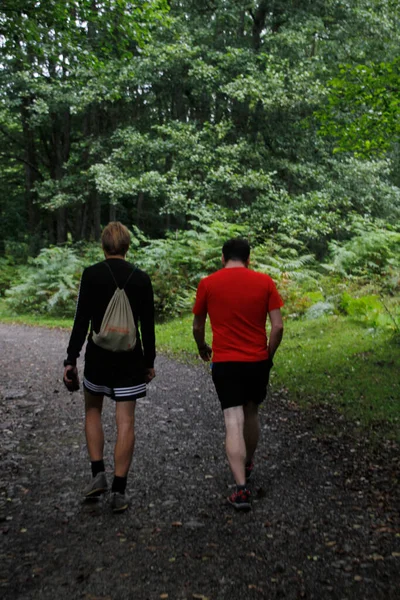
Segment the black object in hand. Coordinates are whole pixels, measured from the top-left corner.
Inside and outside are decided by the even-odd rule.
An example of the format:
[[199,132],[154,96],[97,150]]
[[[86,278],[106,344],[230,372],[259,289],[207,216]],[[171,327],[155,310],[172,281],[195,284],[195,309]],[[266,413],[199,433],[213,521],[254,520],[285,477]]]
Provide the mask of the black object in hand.
[[68,390],[68,391],[73,392],[79,390],[79,380],[77,372],[73,369],[67,371],[68,380],[64,377],[63,379],[64,383]]

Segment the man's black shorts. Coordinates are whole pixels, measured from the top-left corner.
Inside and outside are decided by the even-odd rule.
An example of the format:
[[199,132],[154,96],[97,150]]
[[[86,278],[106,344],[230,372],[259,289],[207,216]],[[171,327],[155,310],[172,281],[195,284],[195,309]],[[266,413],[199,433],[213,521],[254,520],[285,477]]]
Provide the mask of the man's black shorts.
[[245,405],[250,401],[259,404],[265,400],[266,396],[270,373],[273,363],[271,359],[257,362],[221,362],[213,363],[212,368],[212,377],[221,405],[222,410],[232,407]]
[[140,362],[134,362],[132,353],[126,352],[114,353],[100,348],[89,342],[85,356],[85,362],[83,384],[84,387],[90,394],[100,396],[106,395],[117,401],[131,401],[146,397],[145,368]]

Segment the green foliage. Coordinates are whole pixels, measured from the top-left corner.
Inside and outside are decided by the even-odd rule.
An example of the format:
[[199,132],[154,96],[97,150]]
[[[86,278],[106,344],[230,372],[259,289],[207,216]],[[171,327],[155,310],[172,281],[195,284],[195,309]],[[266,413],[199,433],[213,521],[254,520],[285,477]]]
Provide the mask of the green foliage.
[[25,281],[6,291],[7,306],[18,314],[27,312],[45,315],[52,315],[70,317],[74,315],[78,284],[82,269],[82,263],[70,247],[51,247],[41,251],[38,257],[30,261],[31,268],[27,272]]
[[157,204],[161,213],[177,216],[187,215],[197,207],[210,202],[223,207],[236,207],[255,198],[260,193],[271,195],[275,194],[271,173],[261,168],[261,158],[256,148],[244,139],[231,141],[231,126],[221,123],[214,125],[206,122],[201,130],[193,123],[173,122],[167,125],[154,125],[150,131],[143,134],[131,127],[116,132],[113,138],[118,146],[103,163],[98,163],[91,168],[98,189],[116,202],[124,201],[128,198],[137,199],[139,194],[144,194],[147,206]]
[[359,320],[372,327],[376,327],[383,324],[386,321],[384,313],[384,308],[378,297],[374,295],[359,297],[361,298],[353,298],[349,293],[344,293],[341,300],[340,307],[344,313]]
[[382,279],[393,276],[393,270],[400,268],[400,234],[399,232],[372,226],[368,229],[359,229],[357,233],[353,238],[346,242],[341,244],[335,241],[331,242],[330,247],[332,262],[325,267],[332,272],[335,272],[347,277],[357,277],[367,279],[373,277],[378,277]]
[[20,275],[16,266],[11,263],[8,259],[0,257],[0,297],[4,296],[5,291],[14,283],[20,279]]
[[340,310],[345,314],[369,327],[385,329],[392,332],[397,337],[400,332],[400,304],[397,302],[392,302],[390,308],[382,296],[370,295],[354,297],[345,291],[341,297],[339,305]]
[[394,144],[398,143],[400,128],[398,116],[400,105],[399,91],[400,79],[400,58],[392,61],[357,65],[342,65],[339,72],[339,76],[329,81],[330,92],[326,109],[320,110],[318,114],[321,124],[321,134],[332,136],[337,140],[336,152],[353,152],[356,156],[369,157],[376,155],[381,155],[392,149]]

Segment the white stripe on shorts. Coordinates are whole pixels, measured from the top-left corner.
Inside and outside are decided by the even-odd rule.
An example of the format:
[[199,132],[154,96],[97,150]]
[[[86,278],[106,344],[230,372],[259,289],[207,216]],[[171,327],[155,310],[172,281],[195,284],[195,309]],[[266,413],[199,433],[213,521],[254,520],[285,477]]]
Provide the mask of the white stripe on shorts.
[[114,391],[115,397],[137,396],[139,394],[145,394],[146,392],[146,384],[143,384],[129,388],[115,388]]
[[83,382],[85,386],[88,390],[98,394],[106,395],[111,397],[114,395],[115,398],[119,398],[132,396],[136,396],[137,399],[144,397],[146,394],[146,385],[145,383],[134,386],[120,388],[116,388],[112,389],[106,386],[103,386],[91,383],[85,376]]
[[131,393],[135,393],[136,389],[137,391],[141,391],[143,388],[146,389],[146,384],[144,383],[134,386],[124,387],[119,387],[114,389],[118,389],[119,392],[123,392],[128,391]]
[[83,382],[86,388],[90,391],[92,391],[99,394],[104,394],[110,396],[111,396],[112,392],[111,388],[110,388],[106,386],[102,386],[94,384],[88,381],[86,377],[83,377]]

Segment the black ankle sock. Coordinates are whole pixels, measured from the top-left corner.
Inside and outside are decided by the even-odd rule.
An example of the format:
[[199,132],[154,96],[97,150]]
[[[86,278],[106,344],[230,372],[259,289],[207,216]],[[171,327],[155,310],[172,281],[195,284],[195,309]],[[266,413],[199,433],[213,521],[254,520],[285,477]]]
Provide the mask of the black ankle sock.
[[127,477],[123,477],[115,476],[114,477],[112,485],[112,492],[117,492],[123,494],[125,493],[125,491],[127,483]]
[[91,462],[92,476],[95,477],[98,473],[106,471],[105,470],[104,462],[103,460],[99,460],[97,461],[93,461]]
[[237,491],[239,491],[246,490],[247,488],[247,486],[245,485],[237,485],[236,488],[237,486]]

